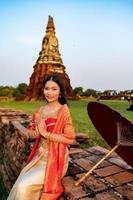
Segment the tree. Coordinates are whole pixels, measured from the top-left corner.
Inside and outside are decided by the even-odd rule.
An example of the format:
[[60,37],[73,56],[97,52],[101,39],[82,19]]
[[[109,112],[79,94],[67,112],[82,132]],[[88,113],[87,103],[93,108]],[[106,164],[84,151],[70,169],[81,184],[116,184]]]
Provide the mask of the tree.
[[25,83],[20,83],[16,88],[11,86],[0,86],[0,96],[4,96],[11,97],[16,96],[14,97],[19,97],[23,96],[27,87],[27,84]]
[[25,83],[22,83],[18,84],[18,86],[16,88],[15,94],[18,94],[15,96],[23,96],[27,88],[27,84]]
[[78,95],[82,96],[84,92],[83,91],[83,87],[75,87],[74,91],[75,95]]
[[3,96],[12,97],[14,92],[15,88],[14,88],[10,86],[0,86],[0,96]]
[[96,90],[92,89],[87,89],[84,93],[85,96],[90,96],[91,95],[95,97],[97,97],[98,96]]

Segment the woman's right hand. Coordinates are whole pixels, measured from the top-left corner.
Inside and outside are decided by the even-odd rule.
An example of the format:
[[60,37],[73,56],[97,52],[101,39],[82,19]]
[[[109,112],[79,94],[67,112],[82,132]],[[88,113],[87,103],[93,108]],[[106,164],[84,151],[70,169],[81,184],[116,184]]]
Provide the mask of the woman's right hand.
[[36,128],[37,130],[40,134],[41,135],[45,137],[46,127],[44,121],[45,120],[41,120],[38,124]]

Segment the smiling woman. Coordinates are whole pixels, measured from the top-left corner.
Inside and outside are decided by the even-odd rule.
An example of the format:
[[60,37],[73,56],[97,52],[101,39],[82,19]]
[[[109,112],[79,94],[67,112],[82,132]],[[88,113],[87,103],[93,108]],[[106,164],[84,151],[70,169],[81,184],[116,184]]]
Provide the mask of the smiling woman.
[[44,200],[48,199],[51,200],[55,200],[59,198],[63,192],[63,188],[61,182],[62,177],[64,176],[67,170],[68,166],[68,151],[67,144],[71,144],[74,142],[75,136],[74,130],[69,110],[66,101],[64,89],[62,84],[60,80],[57,76],[50,76],[45,80],[44,85],[44,95],[47,101],[46,105],[40,107],[34,114],[33,119],[28,129],[27,134],[27,138],[36,139],[32,150],[28,158],[27,165],[23,168],[8,197],[8,200]]
[[56,102],[60,96],[60,89],[57,83],[55,83],[52,79],[54,78],[50,77],[52,78],[47,82],[46,83],[44,89],[44,95],[46,99],[49,103],[55,101]]

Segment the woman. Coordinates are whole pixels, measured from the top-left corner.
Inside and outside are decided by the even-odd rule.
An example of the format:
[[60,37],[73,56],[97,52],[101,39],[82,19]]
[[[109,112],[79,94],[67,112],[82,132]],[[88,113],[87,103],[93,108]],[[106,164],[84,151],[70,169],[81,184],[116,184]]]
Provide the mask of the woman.
[[68,107],[66,103],[64,89],[61,82],[57,76],[50,76],[45,80],[44,85],[44,95],[46,99],[47,104],[38,109],[34,114],[32,121],[28,129],[27,133],[28,137],[32,138],[36,138],[35,143],[31,152],[28,159],[28,163],[21,172],[10,193],[7,200],[55,200],[59,198],[63,192],[63,188],[61,182],[62,177],[65,175],[68,165],[68,153],[67,144],[73,144],[75,136],[74,134],[74,130]]

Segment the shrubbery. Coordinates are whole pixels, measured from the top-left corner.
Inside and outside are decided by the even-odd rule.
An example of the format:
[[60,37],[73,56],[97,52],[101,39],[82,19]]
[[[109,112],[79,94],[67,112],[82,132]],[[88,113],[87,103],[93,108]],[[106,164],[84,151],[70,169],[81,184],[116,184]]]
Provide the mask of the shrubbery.
[[25,91],[27,87],[27,84],[25,83],[19,83],[17,87],[7,86],[0,86],[0,96],[15,97],[19,97],[23,96]]

